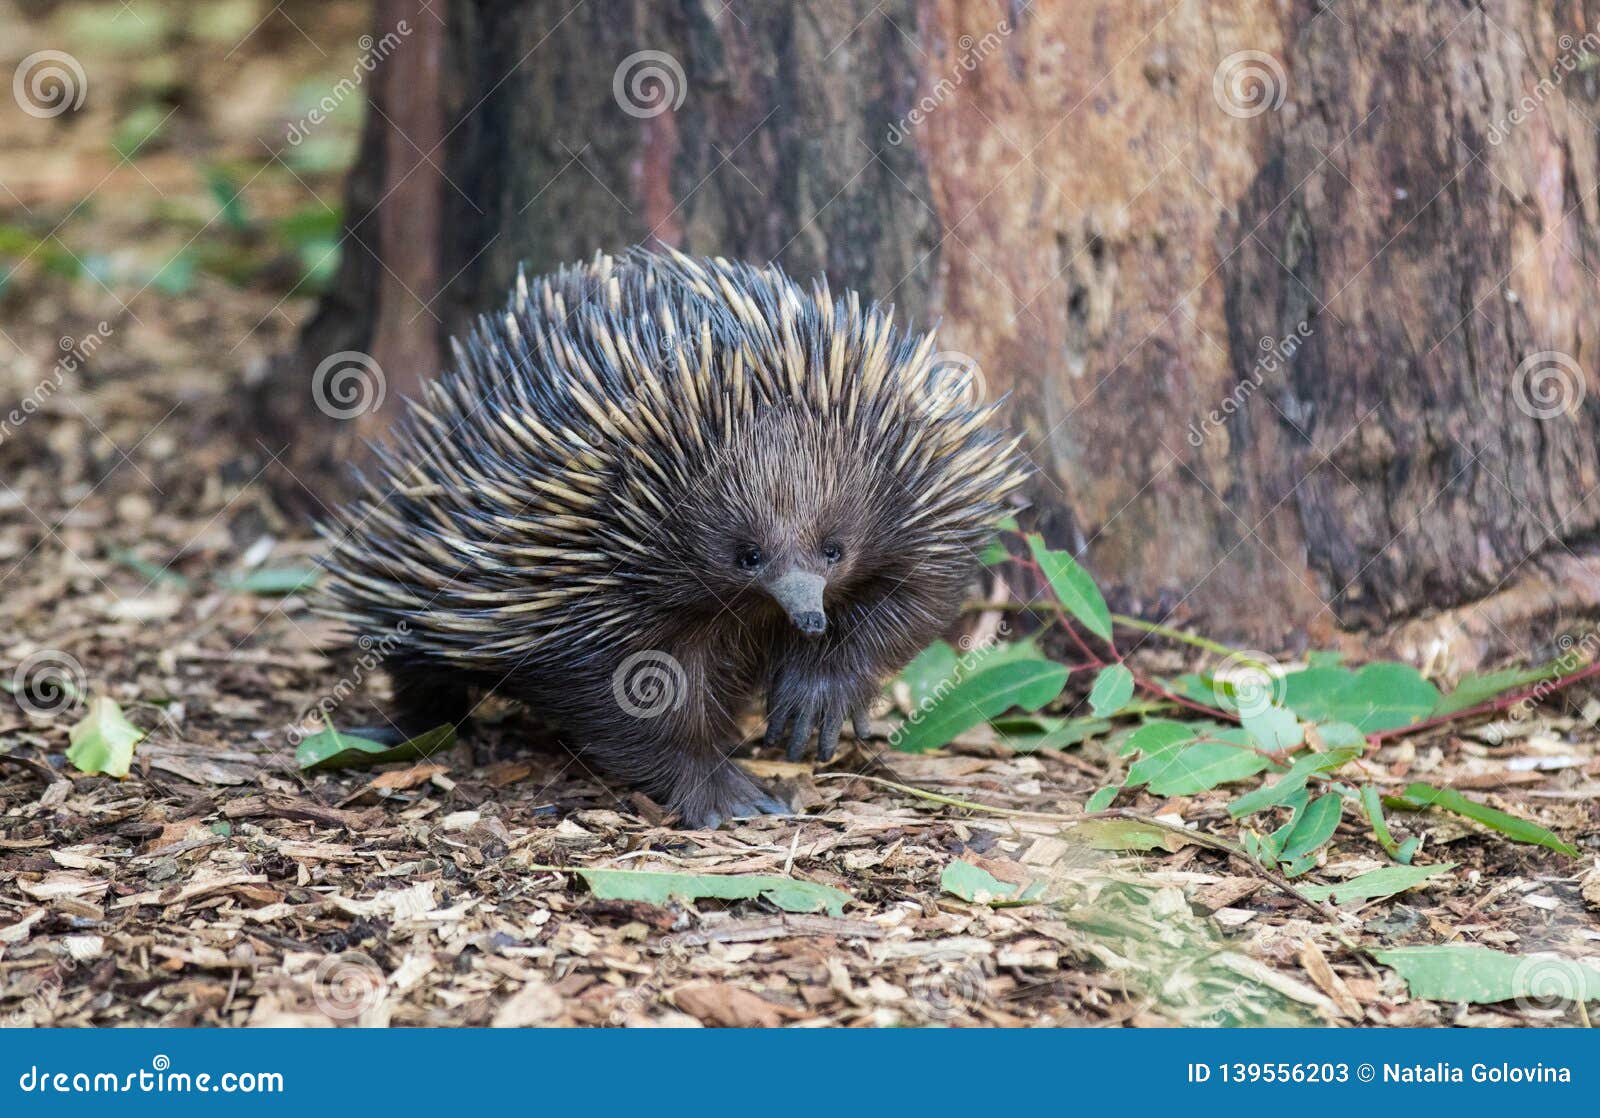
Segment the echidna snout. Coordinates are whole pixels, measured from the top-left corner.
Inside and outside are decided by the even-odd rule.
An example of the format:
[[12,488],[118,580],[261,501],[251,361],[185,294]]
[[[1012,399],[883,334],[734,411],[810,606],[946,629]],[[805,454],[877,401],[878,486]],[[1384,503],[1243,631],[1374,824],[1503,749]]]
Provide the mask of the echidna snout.
[[524,702],[602,774],[640,787],[694,827],[787,808],[728,760],[740,740],[740,712],[765,696],[768,744],[830,760],[848,721],[862,737],[882,684],[954,619],[1005,499],[1026,477],[1011,440],[991,426],[995,405],[948,392],[939,379],[934,335],[897,328],[889,311],[849,293],[835,300],[824,281],[803,289],[778,268],[634,250],[532,280],[520,275],[504,312],[486,317],[398,424],[362,492],[331,525],[322,611],[391,649],[395,726],[411,732],[464,718],[483,689]]
[[762,581],[764,588],[785,611],[800,634],[813,638],[821,636],[826,631],[826,618],[823,606],[823,595],[827,580],[822,576],[805,570],[791,569],[774,578]]

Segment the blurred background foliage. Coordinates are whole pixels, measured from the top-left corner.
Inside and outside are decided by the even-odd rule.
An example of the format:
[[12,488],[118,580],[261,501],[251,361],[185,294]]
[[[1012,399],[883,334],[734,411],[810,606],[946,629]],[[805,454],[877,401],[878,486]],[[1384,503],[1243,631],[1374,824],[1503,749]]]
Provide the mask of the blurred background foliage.
[[146,292],[188,296],[206,279],[293,297],[313,297],[338,266],[341,178],[353,160],[365,104],[358,86],[314,127],[304,128],[305,116],[351,73],[349,60],[368,23],[367,4],[238,0],[48,2],[0,3],[8,72],[28,53],[68,42],[86,77],[89,92],[80,110],[43,120],[20,112],[0,114],[0,307],[43,274],[109,291],[123,303]]

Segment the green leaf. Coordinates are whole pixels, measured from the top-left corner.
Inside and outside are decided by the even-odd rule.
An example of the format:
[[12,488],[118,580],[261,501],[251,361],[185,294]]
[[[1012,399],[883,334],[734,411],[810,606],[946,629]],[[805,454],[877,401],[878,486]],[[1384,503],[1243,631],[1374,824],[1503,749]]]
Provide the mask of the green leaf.
[[979,560],[984,567],[993,567],[1008,560],[1011,556],[1004,546],[997,540],[991,540],[980,553]]
[[183,588],[189,586],[189,580],[166,566],[161,566],[140,558],[128,549],[118,547],[108,548],[107,556],[113,561],[134,571],[151,583],[160,582]]
[[939,640],[932,643],[909,662],[901,672],[900,678],[908,687],[913,706],[917,706],[934,698],[941,686],[947,686],[957,675],[957,660],[954,648],[946,642]]
[[114,700],[106,696],[98,696],[92,700],[84,717],[70,728],[67,760],[80,772],[126,778],[129,774],[135,745],[147,735],[130,722]]
[[1305,788],[1309,777],[1314,773],[1332,771],[1342,767],[1360,755],[1362,749],[1354,747],[1319,753],[1305,753],[1294,759],[1290,767],[1275,784],[1254,790],[1240,797],[1229,805],[1229,814],[1236,819],[1283,804],[1289,797]]
[[1439,717],[1455,713],[1478,705],[1504,693],[1557,677],[1562,674],[1560,661],[1554,661],[1543,665],[1527,668],[1515,668],[1483,673],[1470,673],[1462,677],[1454,691],[1442,697],[1430,713],[1430,717]]
[[1397,845],[1383,812],[1379,794],[1374,786],[1366,785],[1360,789],[1360,803],[1377,840],[1384,850],[1397,861],[1408,865],[1419,842],[1413,838],[1403,845]]
[[1373,958],[1399,972],[1415,999],[1484,1004],[1527,998],[1546,1005],[1557,1001],[1586,1002],[1600,1000],[1600,970],[1554,955],[1512,955],[1484,947],[1468,945],[1401,947],[1372,951]]
[[1176,851],[1191,841],[1177,832],[1134,819],[1085,820],[1072,825],[1066,831],[1064,837],[1080,840],[1094,850],[1126,850],[1147,851],[1157,849]]
[[1387,897],[1400,893],[1440,874],[1446,873],[1455,868],[1456,862],[1427,866],[1387,866],[1334,885],[1306,885],[1299,887],[1302,894],[1315,901],[1331,901],[1336,904]]
[[1164,681],[1165,688],[1179,696],[1206,706],[1215,707],[1217,703],[1217,693],[1211,682],[1206,678],[1194,673],[1185,673]]
[[1109,641],[1112,628],[1109,610],[1092,577],[1069,553],[1048,548],[1039,536],[1030,533],[1027,539],[1032,554],[1062,605],[1094,634]]
[[1280,858],[1287,841],[1297,828],[1310,801],[1309,789],[1301,788],[1286,799],[1283,805],[1290,811],[1289,821],[1269,835],[1261,836],[1260,845],[1263,856],[1261,860],[1266,864],[1275,865]]
[[664,906],[674,899],[688,901],[706,898],[726,900],[764,899],[787,912],[810,913],[825,909],[831,916],[841,916],[845,904],[853,899],[850,894],[828,886],[785,877],[766,875],[716,875],[606,869],[580,869],[575,871],[582,877],[595,897],[607,900],[624,900]]
[[445,724],[393,746],[354,735],[341,733],[330,726],[302,740],[296,750],[296,763],[304,771],[371,766],[400,761],[425,760],[455,744],[456,732],[454,725]]
[[1270,762],[1250,747],[1242,729],[1218,729],[1209,731],[1208,736],[1216,740],[1196,741],[1190,745],[1169,747],[1157,753],[1148,753],[1130,767],[1125,786],[1147,785],[1152,794],[1166,796],[1193,794],[1252,776],[1268,767]]
[[165,130],[165,125],[171,115],[170,111],[154,103],[146,103],[134,109],[123,117],[114,128],[111,141],[113,148],[119,157],[126,160],[132,160]]
[[1118,786],[1108,785],[1098,789],[1087,802],[1084,809],[1088,813],[1093,813],[1105,810],[1114,802],[1117,794],[1120,790]]
[[1114,714],[1125,706],[1131,698],[1134,690],[1134,678],[1129,670],[1121,664],[1113,664],[1101,670],[1092,686],[1088,699],[1092,711],[1096,716],[1103,717]]
[[210,166],[205,171],[206,184],[209,192],[218,205],[218,216],[226,227],[236,232],[244,232],[250,230],[250,221],[242,199],[242,191],[233,177],[224,169],[218,166]]
[[1169,751],[1176,746],[1194,741],[1204,731],[1216,728],[1214,723],[1184,723],[1166,719],[1153,719],[1141,725],[1128,736],[1118,753],[1124,757],[1137,751],[1146,756],[1153,756]]
[[1064,666],[1041,660],[1010,662],[980,669],[951,686],[928,709],[923,709],[896,728],[890,739],[894,748],[904,752],[921,753],[943,746],[961,733],[1015,707],[1036,710],[1060,694],[1069,673]]
[[226,589],[265,596],[282,596],[308,590],[317,583],[321,573],[315,568],[261,568],[239,577],[219,580]]
[[1031,753],[1043,750],[1061,750],[1108,731],[1112,728],[1112,722],[1090,716],[1063,720],[1046,720],[1054,724],[1031,731],[1025,726],[1012,724],[1012,719],[995,719],[992,723],[1003,736],[1008,747],[1020,753]]
[[1309,668],[1285,675],[1283,705],[1297,712],[1303,718],[1317,722],[1340,721],[1352,724],[1364,734],[1406,726],[1429,715],[1441,699],[1438,690],[1411,666],[1390,661],[1367,664],[1355,673],[1340,667]]
[[940,885],[941,891],[972,903],[1000,906],[1031,902],[1042,890],[1042,882],[1025,888],[1012,883],[1001,881],[983,869],[963,860],[956,860],[947,865],[941,874]]
[[1363,752],[1366,742],[1366,737],[1358,728],[1345,722],[1334,721],[1315,724],[1314,729],[1323,746],[1329,750],[1341,750],[1352,746]]
[[194,255],[187,251],[181,251],[164,263],[150,278],[149,284],[164,294],[174,296],[187,294],[193,287],[196,268],[196,260]]
[[1575,858],[1580,856],[1576,849],[1542,826],[1469,799],[1454,789],[1437,789],[1425,783],[1413,783],[1407,787],[1402,795],[1394,800],[1395,805],[1412,810],[1428,807],[1437,807],[1465,817],[1520,842],[1538,845]]
[[1284,871],[1287,876],[1293,877],[1308,871],[1314,864],[1317,851],[1332,838],[1341,819],[1343,802],[1342,797],[1330,792],[1311,802],[1296,822],[1292,831],[1285,837],[1279,858],[1285,864]]
[[1304,740],[1304,730],[1299,720],[1292,711],[1277,706],[1270,706],[1258,713],[1246,715],[1242,718],[1243,726],[1260,748],[1269,752],[1282,752],[1300,747]]

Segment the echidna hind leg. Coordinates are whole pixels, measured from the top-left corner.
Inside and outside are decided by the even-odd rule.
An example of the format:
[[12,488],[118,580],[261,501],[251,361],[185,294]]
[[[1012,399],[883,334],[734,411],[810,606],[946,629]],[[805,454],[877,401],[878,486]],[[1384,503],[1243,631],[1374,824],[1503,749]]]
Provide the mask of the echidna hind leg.
[[668,796],[669,805],[679,813],[685,826],[695,829],[713,829],[728,820],[767,814],[791,814],[791,808],[726,758],[718,756],[715,760],[685,757]]

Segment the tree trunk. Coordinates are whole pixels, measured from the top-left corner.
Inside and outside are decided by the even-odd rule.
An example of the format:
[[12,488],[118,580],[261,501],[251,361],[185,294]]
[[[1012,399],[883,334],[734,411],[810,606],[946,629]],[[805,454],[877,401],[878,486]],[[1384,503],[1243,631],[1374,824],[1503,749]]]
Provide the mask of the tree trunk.
[[1543,0],[1157,3],[846,0],[530,2],[379,0],[379,34],[406,18],[414,32],[384,63],[352,185],[344,269],[300,356],[308,369],[336,349],[371,352],[386,372],[390,402],[353,425],[364,434],[382,430],[400,393],[440,363],[445,335],[500,304],[519,260],[536,270],[654,238],[697,252],[779,261],[799,276],[822,271],[920,322],[942,319],[941,346],[977,358],[990,393],[1012,392],[1011,416],[1040,472],[1033,494],[1049,532],[1074,546],[1129,610],[1201,619],[1215,633],[1272,647],[1332,641],[1337,630],[1385,628],[1416,656],[1450,645],[1467,660],[1600,602],[1600,569],[1584,546],[1600,525],[1599,401],[1586,392],[1600,339],[1596,114],[1600,4]]

